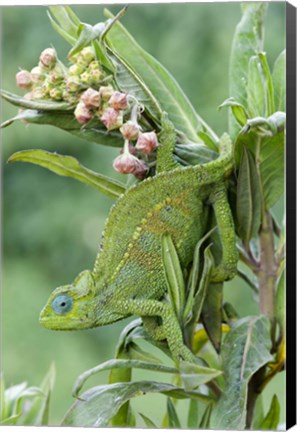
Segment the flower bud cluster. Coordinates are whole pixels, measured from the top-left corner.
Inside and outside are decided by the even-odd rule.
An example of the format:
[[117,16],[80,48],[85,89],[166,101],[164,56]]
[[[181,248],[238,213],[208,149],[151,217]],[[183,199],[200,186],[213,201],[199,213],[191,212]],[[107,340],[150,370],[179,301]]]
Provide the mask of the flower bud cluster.
[[108,78],[96,58],[94,48],[89,46],[84,48],[77,54],[71,57],[71,63],[68,68],[59,61],[55,48],[46,48],[40,55],[38,64],[31,71],[21,70],[16,74],[16,82],[18,87],[29,92],[23,97],[33,100],[42,99],[67,102],[74,107],[74,115],[78,123],[83,126],[92,120],[100,121],[108,131],[119,130],[123,138],[124,148],[120,155],[114,160],[113,166],[116,171],[126,174],[132,174],[139,179],[144,179],[149,169],[147,163],[150,156],[158,146],[157,134],[153,131],[143,131],[138,122],[140,115],[140,106],[135,98],[126,93],[118,91],[108,82]]

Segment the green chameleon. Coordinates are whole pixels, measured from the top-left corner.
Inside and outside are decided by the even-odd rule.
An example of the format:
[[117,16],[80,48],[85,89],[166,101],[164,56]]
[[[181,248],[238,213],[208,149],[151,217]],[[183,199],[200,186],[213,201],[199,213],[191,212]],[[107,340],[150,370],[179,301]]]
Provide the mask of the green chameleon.
[[220,140],[220,156],[215,160],[202,165],[183,167],[173,160],[172,154],[175,146],[176,136],[172,123],[163,119],[157,158],[157,174],[132,187],[119,198],[111,210],[105,226],[99,251],[92,271],[86,270],[80,273],[72,284],[56,288],[51,295],[40,316],[40,323],[47,328],[55,330],[66,330],[83,329],[106,325],[117,321],[132,315],[140,316],[147,331],[154,340],[166,339],[173,357],[177,360],[195,361],[195,357],[185,345],[180,327],[172,307],[163,300],[167,288],[162,259],[161,237],[165,233],[170,235],[176,248],[183,269],[190,264],[196,244],[206,232],[210,209],[213,207],[218,227],[223,251],[221,263],[212,270],[211,282],[221,282],[232,278],[236,272],[237,256],[233,221],[226,194],[225,180],[232,171],[232,147],[230,138],[226,133]]

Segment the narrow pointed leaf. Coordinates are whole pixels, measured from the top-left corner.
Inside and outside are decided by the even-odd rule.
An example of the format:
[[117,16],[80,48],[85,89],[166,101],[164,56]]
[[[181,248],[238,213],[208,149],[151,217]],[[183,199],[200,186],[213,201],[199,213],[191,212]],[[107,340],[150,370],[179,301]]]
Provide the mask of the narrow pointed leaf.
[[274,103],[274,95],[273,84],[271,75],[269,67],[267,61],[266,54],[260,51],[259,56],[259,57],[261,64],[262,69],[264,78],[266,106],[266,109],[265,116],[268,117],[273,114],[275,110]]
[[49,9],[50,11],[57,21],[62,29],[70,35],[71,37],[76,38],[77,34],[77,31],[79,23],[79,19],[69,7],[61,6],[50,6]]
[[208,147],[204,144],[188,143],[190,144],[178,144],[175,146],[174,153],[181,159],[191,165],[198,165],[210,162],[210,161],[214,160],[218,157],[218,153],[214,151]]
[[143,420],[146,426],[151,429],[158,429],[158,428],[153,421],[143,414],[141,413],[139,413],[139,414]]
[[68,54],[69,59],[70,58],[79,52],[85,47],[89,45],[94,41],[92,40],[98,39],[101,33],[103,32],[105,25],[104,23],[99,23],[94,26],[85,23],[81,23],[79,27],[78,28],[78,38],[75,44]]
[[198,424],[199,408],[198,402],[194,400],[190,400],[189,403],[189,408],[187,422],[187,428],[190,429],[197,429]]
[[[160,105],[162,111],[166,111],[177,129],[183,131],[193,142],[199,142],[200,140],[197,135],[198,131],[204,128],[215,141],[217,140],[216,135],[204,121],[199,117],[176,81],[160,63],[140,47],[134,39],[128,32],[121,23],[116,22],[106,37],[108,45],[109,43],[117,53],[137,74],[150,90]],[[113,16],[107,9],[105,13],[107,17],[112,18]]]
[[181,323],[184,309],[185,297],[184,298],[185,288],[183,274],[175,247],[170,235],[164,234],[162,237],[162,258],[168,290],[169,295],[171,303],[176,315]]
[[208,286],[202,309],[202,321],[211,342],[217,352],[220,352],[222,332],[222,312],[223,290],[223,283],[210,283]]
[[274,395],[272,399],[271,404],[269,410],[267,414],[260,425],[259,429],[262,430],[277,430],[280,419],[280,404],[276,395]]
[[274,66],[272,76],[274,92],[274,96],[275,110],[278,111],[285,111],[286,105],[286,50],[283,50],[279,56],[276,60]]
[[222,374],[222,371],[215,369],[187,362],[181,362],[180,367],[181,376],[184,387],[186,391],[191,390],[195,388],[212,380]]
[[167,398],[167,411],[169,427],[170,428],[180,429],[181,428],[181,424],[179,419],[174,405],[171,399],[169,398]]
[[223,368],[226,383],[224,391],[218,403],[213,410],[210,427],[216,429],[232,429],[241,430],[245,428],[246,424],[247,395],[248,391],[248,384],[253,375],[263,366],[272,360],[270,352],[271,347],[269,318],[262,316],[255,317],[247,317],[237,322],[236,326],[226,335],[221,352]]
[[[250,58],[263,49],[263,24],[267,8],[267,4],[263,2],[256,3],[249,2],[242,4],[242,17],[236,28],[231,51],[229,71],[229,95],[244,106],[247,106],[247,96],[248,68]],[[234,118],[232,114],[229,115],[229,133],[232,139],[234,139],[240,130],[240,126]]]
[[265,116],[267,109],[267,103],[265,91],[265,81],[261,64],[261,62],[258,55],[256,55],[251,57],[248,67],[248,72],[247,95],[247,104],[250,117]]
[[238,122],[241,126],[245,125],[246,121],[247,121],[248,115],[244,106],[238,102],[233,98],[229,98],[223,102],[219,107],[219,109],[220,109],[224,107],[230,107],[232,111],[234,116]]
[[116,199],[118,197],[125,192],[125,186],[119,182],[90,170],[82,165],[74,158],[70,156],[65,156],[54,153],[52,153],[42,150],[28,150],[15,153],[9,158],[8,162],[17,162],[15,161],[27,162],[42,166],[59,175],[71,177],[87,184],[95,188],[106,195]]
[[57,102],[50,100],[42,99],[44,100],[30,100],[14,94],[5,90],[1,90],[1,97],[12,104],[22,108],[26,108],[34,110],[53,111],[62,111],[73,110],[73,109],[68,102]]
[[210,404],[206,407],[199,425],[199,429],[209,429],[210,422],[213,405],[211,404]]
[[266,208],[269,209],[273,206],[284,193],[284,174],[285,168],[284,164],[285,159],[284,155],[285,143],[285,139],[284,132],[278,132],[275,136],[266,138],[261,142],[260,155],[261,159],[260,168],[261,181],[264,195],[264,200]]
[[160,393],[175,398],[185,399],[189,398],[201,401],[207,403],[213,399],[196,391],[191,391],[187,392],[180,387],[165,383],[150,381],[140,381],[138,382],[120,383],[109,385],[105,385],[94,387],[82,394],[80,400],[75,401],[67,412],[62,421],[63,426],[105,427],[107,427],[111,419],[117,412],[120,407],[129,400],[135,397],[150,393]]
[[237,191],[236,214],[238,225],[238,231],[242,240],[247,243],[255,236],[256,236],[260,225],[261,211],[260,183],[254,159],[249,150],[244,147],[238,175]]
[[118,358],[107,361],[93,368],[86,371],[79,376],[75,383],[73,391],[73,396],[77,397],[81,389],[86,381],[93,375],[106,370],[126,369],[130,369],[134,368],[138,369],[151,370],[159,372],[175,374],[179,373],[178,369],[166,366],[159,363],[154,363],[146,361],[123,359]]
[[107,131],[101,122],[97,120],[92,121],[83,127],[77,122],[72,112],[39,111],[26,109],[13,118],[3,123],[1,126],[3,128],[8,126],[16,120],[24,120],[28,123],[37,124],[44,124],[53,126],[64,130],[78,137],[79,138],[99,144],[114,147],[123,147],[123,139],[121,135],[118,131]]
[[49,12],[47,10],[47,14],[51,24],[55,31],[64,39],[71,45],[74,45],[76,42],[76,38],[72,36],[60,26],[57,23],[53,18]]
[[[209,245],[204,251],[204,260],[203,269],[197,290],[198,272],[198,267],[197,263],[199,262],[199,246],[201,247],[202,243],[205,239],[209,237],[214,230],[212,228],[197,245],[194,255],[194,264],[191,283],[190,291],[188,299],[191,299],[192,293],[195,293],[193,300],[193,304],[187,304],[188,307],[191,306],[192,312],[192,317],[191,321],[193,324],[198,323],[208,288],[212,269],[213,267],[213,259]],[[184,318],[186,319],[187,314],[189,313],[186,306]]]

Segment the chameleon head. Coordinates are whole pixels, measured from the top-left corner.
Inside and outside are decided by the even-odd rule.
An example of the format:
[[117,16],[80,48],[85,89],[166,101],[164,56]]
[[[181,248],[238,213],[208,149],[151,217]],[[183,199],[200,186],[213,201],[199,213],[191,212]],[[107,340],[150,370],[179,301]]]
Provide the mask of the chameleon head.
[[69,330],[89,328],[93,327],[95,324],[95,308],[91,308],[92,300],[95,296],[95,286],[93,277],[91,271],[85,270],[78,275],[73,284],[56,288],[50,296],[46,304],[40,314],[40,324],[47,328],[54,330]]

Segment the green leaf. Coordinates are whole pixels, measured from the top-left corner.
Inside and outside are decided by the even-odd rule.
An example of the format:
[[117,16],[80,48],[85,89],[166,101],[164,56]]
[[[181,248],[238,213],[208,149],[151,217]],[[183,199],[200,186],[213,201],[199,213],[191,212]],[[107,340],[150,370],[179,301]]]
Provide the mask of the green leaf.
[[180,387],[165,383],[150,381],[141,381],[137,382],[120,383],[109,385],[105,385],[94,387],[82,394],[81,399],[74,402],[74,403],[67,412],[62,421],[62,426],[107,427],[111,418],[115,415],[120,407],[129,400],[134,397],[140,396],[149,393],[160,393],[171,397],[185,399],[190,398],[208,403],[212,398],[195,391],[191,391],[187,392]]
[[186,391],[191,390],[195,388],[212,380],[222,374],[222,371],[215,369],[187,362],[180,362],[180,371],[183,384]]
[[81,23],[78,28],[78,38],[75,44],[68,54],[69,59],[70,58],[79,52],[85,47],[89,45],[94,41],[92,40],[98,39],[99,37],[102,33],[104,29],[105,25],[104,23],[99,23],[94,26],[85,23]]
[[285,158],[284,155],[285,143],[284,132],[280,132],[275,135],[276,136],[264,138],[260,145],[260,174],[266,209],[270,209],[284,193],[284,162]]
[[55,368],[52,364],[49,370],[40,386],[40,390],[42,391],[42,397],[36,398],[33,402],[29,409],[25,412],[21,419],[20,423],[23,425],[37,426],[48,425],[49,423],[49,411],[51,396],[54,387],[55,379]]
[[258,55],[260,60],[264,78],[264,86],[266,105],[266,109],[265,116],[267,117],[273,114],[275,110],[274,105],[274,92],[272,79],[268,63],[267,62],[266,54],[262,52],[261,51]]
[[[150,90],[161,107],[161,111],[167,112],[171,121],[172,121],[177,129],[185,133],[189,139],[195,142],[200,141],[196,133],[204,128],[215,141],[218,140],[216,135],[210,128],[197,114],[187,98],[175,80],[163,66],[155,59],[141,48],[120,22],[116,22],[110,31],[107,36],[107,42],[113,49],[136,73]],[[106,16],[112,18],[113,16],[107,9],[105,12]]]
[[280,419],[280,404],[276,395],[274,395],[271,402],[270,408],[267,414],[263,420],[259,428],[261,430],[277,430]]
[[30,100],[19,96],[5,90],[1,90],[1,97],[5,100],[18,107],[20,107],[34,110],[53,111],[62,111],[73,110],[73,109],[68,102],[57,102],[50,100],[45,99],[41,100]]
[[146,426],[151,429],[158,429],[158,428],[153,421],[143,414],[141,413],[138,414],[142,417],[142,418]]
[[[243,15],[236,28],[232,46],[229,69],[229,95],[244,106],[247,106],[247,88],[249,64],[250,58],[263,49],[263,24],[266,12],[267,6],[265,2],[252,3],[252,1],[242,4]],[[229,117],[229,133],[232,139],[234,139],[238,133],[240,128],[239,125],[231,114]]]
[[248,69],[247,95],[247,104],[250,117],[265,116],[266,110],[265,86],[265,82],[262,69],[260,60],[258,55],[251,57],[249,62]]
[[131,67],[126,61],[122,58],[109,46],[106,52],[116,71],[114,77],[117,84],[121,91],[128,93],[130,95],[135,97],[139,103],[143,105],[153,119],[157,122],[160,117],[162,112],[159,103],[149,88],[142,79]]
[[178,161],[185,164],[196,165],[204,164],[216,159],[218,157],[218,153],[212,150],[203,144],[190,143],[188,144],[177,144],[174,150],[174,154],[178,156]]
[[15,153],[9,158],[8,162],[13,162],[17,161],[28,162],[42,166],[59,175],[64,176],[72,177],[93,187],[108,196],[115,198],[119,197],[123,193],[125,192],[125,186],[115,180],[92,171],[82,165],[74,158],[70,156],[65,156],[54,153],[52,153],[42,150],[26,150]]
[[167,411],[169,427],[170,428],[180,429],[181,428],[181,424],[179,419],[174,405],[171,399],[169,398],[167,398]]
[[185,296],[184,298],[185,288],[183,274],[175,247],[170,235],[164,234],[161,239],[162,249],[162,258],[168,290],[170,301],[177,317],[181,324],[183,320],[183,314],[185,302]]
[[235,100],[235,99],[231,97],[227,99],[219,106],[219,110],[220,109],[224,107],[231,107],[232,112],[234,116],[240,125],[244,126],[247,120],[248,116],[248,115],[244,106]]
[[73,396],[77,397],[81,389],[86,381],[93,375],[106,370],[115,370],[130,369],[134,368],[139,369],[151,370],[165,373],[178,374],[179,370],[175,368],[168,367],[159,363],[154,363],[146,361],[135,360],[125,359],[112,359],[86,371],[79,376],[75,383],[73,391]]
[[238,231],[241,238],[247,244],[251,239],[257,235],[261,220],[261,205],[260,184],[255,162],[252,155],[249,150],[244,147],[243,150],[241,162],[239,169],[237,187],[236,215],[238,224]]
[[189,408],[187,420],[187,428],[190,429],[197,429],[199,412],[199,407],[198,402],[194,400],[190,400],[189,403]]
[[210,422],[213,405],[211,404],[209,404],[206,408],[204,412],[201,420],[199,425],[199,429],[209,429]]
[[263,366],[273,359],[270,353],[271,346],[269,318],[262,316],[255,317],[247,317],[239,321],[226,336],[223,343],[221,355],[223,368],[225,379],[225,388],[223,393],[213,411],[210,427],[221,429],[232,429],[241,430],[245,428],[246,422],[246,410],[247,402],[248,384],[253,375]]
[[207,290],[202,309],[202,318],[203,324],[211,342],[217,352],[220,352],[222,331],[221,325],[222,319],[222,312],[223,290],[223,283],[210,283]]
[[204,263],[201,278],[198,286],[198,281],[200,269],[200,254],[201,248],[203,244],[209,236],[213,233],[214,229],[211,229],[197,244],[194,251],[193,262],[191,273],[189,279],[189,286],[187,289],[187,301],[184,310],[183,318],[184,322],[187,322],[189,316],[191,325],[195,325],[195,324],[199,319],[201,310],[206,293],[207,288],[213,262],[212,256],[208,246],[204,252]]
[[286,107],[286,49],[280,53],[280,54],[276,60],[274,66],[272,76],[274,92],[274,96],[275,110],[278,111],[285,111]]
[[80,21],[76,15],[74,13],[69,7],[61,6],[49,6],[50,11],[57,21],[62,29],[70,36],[75,39],[76,39],[77,35],[77,30],[80,23]]

